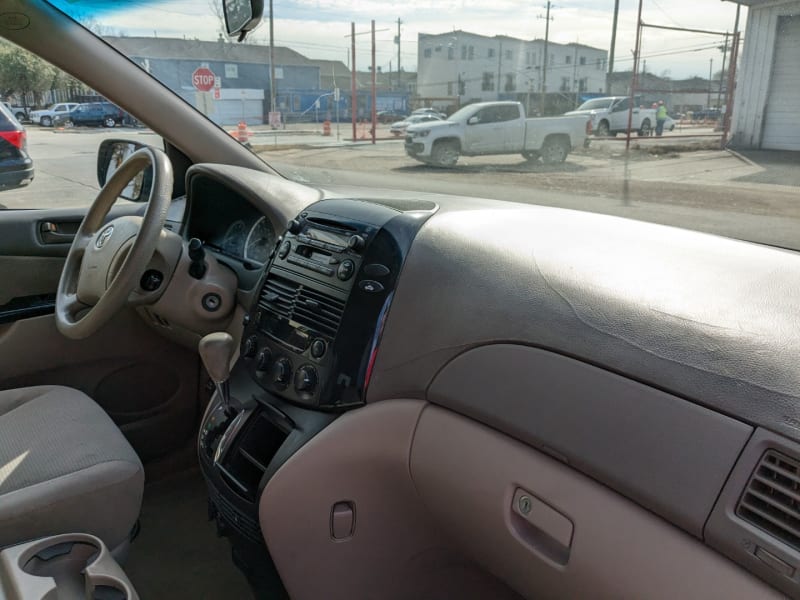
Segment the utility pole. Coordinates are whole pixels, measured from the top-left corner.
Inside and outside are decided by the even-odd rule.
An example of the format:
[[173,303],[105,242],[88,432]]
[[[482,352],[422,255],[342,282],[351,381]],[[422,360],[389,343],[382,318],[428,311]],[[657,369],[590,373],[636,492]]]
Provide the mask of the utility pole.
[[399,17],[397,20],[397,33],[396,37],[397,51],[397,70],[398,90],[402,89],[401,59],[401,30],[400,30],[402,22]]
[[575,94],[575,106],[577,107],[579,104],[579,96],[577,76],[578,54],[578,47],[576,43],[575,47],[573,65],[573,90]]
[[544,18],[546,21],[546,26],[544,46],[543,57],[542,80],[542,84],[540,104],[540,108],[541,116],[544,116],[545,112],[546,92],[547,94],[546,83],[546,76],[548,64],[548,53],[549,31],[549,24],[551,20],[550,11],[553,7],[552,3],[548,0],[546,6],[546,16],[542,17],[540,14],[537,18]]
[[723,55],[722,66],[718,88],[717,103],[717,109],[721,108],[721,98],[723,83],[725,75],[726,60],[727,56],[728,42],[728,32],[726,31],[724,44],[723,49]]
[[352,59],[351,64],[351,107],[353,142],[355,142],[357,137],[357,112],[358,104],[356,84],[356,67],[355,44],[356,40],[355,33],[355,23],[351,21],[351,55]]
[[615,0],[612,29],[612,33],[608,64],[608,70],[606,76],[606,94],[611,95],[611,80],[614,67],[614,58],[617,27],[619,8],[619,0]]
[[269,19],[270,41],[270,111],[276,112],[276,84],[275,71],[274,48],[274,33],[273,4],[273,0],[270,0],[269,5]]
[[372,132],[371,136],[372,140],[372,144],[376,144],[376,128],[377,124],[376,99],[376,50],[375,27],[375,20],[371,20],[371,56],[372,60],[371,95],[371,128]]
[[707,104],[707,109],[710,109],[711,95],[711,86],[713,66],[713,58],[710,58],[709,77],[708,81]]
[[499,42],[498,57],[498,65],[497,88],[497,100],[500,100],[501,87],[502,75],[501,76],[502,70],[502,54],[503,50],[502,45],[502,41],[500,38]]

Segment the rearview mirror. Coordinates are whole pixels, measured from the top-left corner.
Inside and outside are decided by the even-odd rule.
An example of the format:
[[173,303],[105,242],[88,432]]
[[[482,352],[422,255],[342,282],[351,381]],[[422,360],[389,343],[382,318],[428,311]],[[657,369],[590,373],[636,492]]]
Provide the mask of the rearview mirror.
[[[108,139],[101,142],[98,152],[97,171],[98,182],[102,187],[125,160],[144,145],[140,143],[123,140]],[[131,180],[121,193],[119,197],[136,202],[144,202],[149,198],[153,175],[152,166],[148,166]]]
[[480,120],[478,116],[473,116],[469,118],[467,122],[468,125],[472,125],[476,124],[480,122]]
[[234,36],[238,34],[238,41],[242,41],[247,33],[255,28],[260,21],[263,13],[263,0],[222,0],[226,27],[227,32],[229,36]]

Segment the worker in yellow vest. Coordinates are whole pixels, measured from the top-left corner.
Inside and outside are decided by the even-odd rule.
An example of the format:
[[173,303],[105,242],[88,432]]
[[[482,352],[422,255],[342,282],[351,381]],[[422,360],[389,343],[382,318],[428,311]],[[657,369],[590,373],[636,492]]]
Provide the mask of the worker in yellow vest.
[[667,116],[667,110],[663,100],[658,101],[658,107],[656,111],[656,136],[662,136],[664,126]]

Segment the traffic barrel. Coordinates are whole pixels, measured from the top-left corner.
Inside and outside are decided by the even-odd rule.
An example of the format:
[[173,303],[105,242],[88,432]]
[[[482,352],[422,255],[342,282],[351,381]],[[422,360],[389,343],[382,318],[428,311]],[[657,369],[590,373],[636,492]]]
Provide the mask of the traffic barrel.
[[249,134],[246,123],[245,121],[239,121],[237,128],[237,132],[236,139],[241,143],[247,143],[249,140]]
[[330,136],[331,134],[331,124],[330,120],[325,120],[323,123],[323,136]]

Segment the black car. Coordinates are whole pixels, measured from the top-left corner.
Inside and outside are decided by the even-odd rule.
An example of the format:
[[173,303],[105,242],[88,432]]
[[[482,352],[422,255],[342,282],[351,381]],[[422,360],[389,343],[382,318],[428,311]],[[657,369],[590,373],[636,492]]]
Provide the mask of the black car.
[[123,122],[124,114],[122,110],[110,102],[95,102],[82,104],[67,113],[54,118],[53,121],[54,126],[102,126],[111,128]]
[[0,190],[15,188],[29,184],[33,179],[34,175],[33,162],[27,152],[27,135],[24,128],[4,104],[0,102]]
[[404,111],[391,109],[393,110],[388,110],[380,111],[376,114],[378,122],[383,123],[391,123],[405,119],[408,115],[408,113]]

